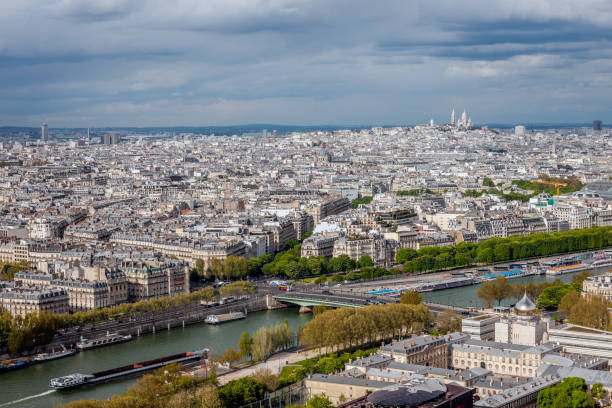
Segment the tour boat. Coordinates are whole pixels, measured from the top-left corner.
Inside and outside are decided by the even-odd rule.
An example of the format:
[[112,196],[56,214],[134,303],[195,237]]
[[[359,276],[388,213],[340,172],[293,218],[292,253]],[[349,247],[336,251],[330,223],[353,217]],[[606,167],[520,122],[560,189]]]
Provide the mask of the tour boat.
[[209,324],[218,324],[232,321],[242,319],[246,317],[245,313],[241,312],[235,312],[231,313],[214,315],[210,315],[206,317],[205,322]]
[[559,275],[576,272],[584,270],[588,269],[587,268],[584,264],[572,264],[574,265],[561,266],[547,269],[546,271],[546,275]]

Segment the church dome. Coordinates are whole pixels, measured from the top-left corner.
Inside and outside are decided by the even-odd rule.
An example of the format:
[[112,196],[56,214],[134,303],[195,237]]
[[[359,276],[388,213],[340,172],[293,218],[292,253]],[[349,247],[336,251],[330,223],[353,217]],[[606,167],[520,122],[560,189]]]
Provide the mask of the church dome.
[[527,313],[535,311],[536,307],[536,306],[529,298],[525,292],[523,297],[515,304],[515,308],[517,312],[523,313]]

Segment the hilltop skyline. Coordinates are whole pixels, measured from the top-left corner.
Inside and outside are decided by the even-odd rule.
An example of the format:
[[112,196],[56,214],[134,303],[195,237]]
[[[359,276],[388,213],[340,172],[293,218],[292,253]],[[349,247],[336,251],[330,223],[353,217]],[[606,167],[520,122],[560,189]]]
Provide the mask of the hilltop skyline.
[[126,126],[208,126],[259,123],[367,125],[448,122],[451,109],[468,109],[475,123],[589,123],[596,119],[612,123],[608,96],[612,90],[611,3],[593,0],[579,3],[550,1],[501,3],[470,1],[462,3],[440,0],[425,4],[394,1],[379,2],[374,10],[368,2],[270,1],[177,2],[110,0],[91,2],[64,0],[49,2],[34,0],[22,4],[6,3],[0,21],[0,33],[7,41],[0,43],[0,125],[37,126],[46,121],[53,127]]

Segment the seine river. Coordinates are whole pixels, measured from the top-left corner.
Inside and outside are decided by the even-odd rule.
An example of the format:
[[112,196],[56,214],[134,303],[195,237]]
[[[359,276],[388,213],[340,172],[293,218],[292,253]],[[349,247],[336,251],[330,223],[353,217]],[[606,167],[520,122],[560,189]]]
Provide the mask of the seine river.
[[0,407],[46,408],[84,398],[107,398],[114,394],[120,394],[127,390],[139,377],[132,377],[95,386],[60,392],[48,389],[49,379],[77,372],[87,374],[128,364],[186,351],[208,348],[215,354],[220,354],[229,347],[236,347],[243,331],[247,331],[253,334],[259,328],[273,325],[287,319],[294,331],[298,324],[304,324],[312,318],[311,314],[299,314],[297,307],[252,313],[246,319],[218,325],[197,324],[175,329],[140,336],[129,342],[79,353],[74,356],[35,365],[8,373],[0,374]]
[[[423,300],[428,302],[455,306],[464,307],[482,307],[484,303],[477,297],[477,292],[481,284],[448,289],[438,291],[421,293]],[[566,283],[571,281],[572,276],[578,273],[559,275],[555,276],[539,275],[523,277],[519,278],[509,279],[508,282],[513,285],[517,282],[524,284],[531,282],[536,284],[546,281],[553,281],[557,278]],[[610,270],[610,267],[598,268],[590,271],[594,276]],[[516,303],[516,299],[508,299],[501,303],[506,306]]]
[[[270,326],[287,319],[293,329],[311,319],[311,314],[299,315],[297,307],[277,310],[252,313],[246,319],[215,326],[207,325],[203,323],[189,326],[182,329],[174,329],[140,336],[130,342],[75,354],[75,356],[36,365],[9,373],[0,374],[0,407],[23,407],[42,408],[83,398],[107,398],[115,394],[121,394],[135,382],[137,377],[120,380],[92,387],[60,392],[48,390],[48,379],[77,372],[87,374],[136,362],[196,349],[209,348],[216,354],[222,353],[226,348],[236,347],[243,330],[253,334],[259,327]],[[427,293],[423,293],[424,300],[436,303],[467,307],[475,307],[483,305],[476,295],[479,285],[475,285]],[[542,276],[532,276],[522,278],[510,279],[511,283],[517,282],[521,283],[551,281],[558,277]],[[572,274],[557,276],[566,283],[571,280]],[[599,274],[610,268],[603,268],[592,273]],[[513,303],[516,300],[507,300],[506,305]]]

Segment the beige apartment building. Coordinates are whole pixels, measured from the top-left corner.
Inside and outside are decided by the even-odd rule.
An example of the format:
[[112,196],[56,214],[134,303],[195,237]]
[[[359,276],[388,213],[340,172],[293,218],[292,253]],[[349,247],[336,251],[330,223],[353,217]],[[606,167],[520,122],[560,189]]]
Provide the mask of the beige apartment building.
[[181,263],[177,262],[169,262],[167,263],[152,262],[124,261],[119,268],[125,273],[128,283],[128,300],[145,300],[167,296],[171,297],[185,293],[189,293],[189,272],[187,267]]
[[370,256],[374,264],[378,266],[387,266],[392,260],[387,258],[386,241],[381,235],[373,238],[359,239],[355,239],[341,238],[335,241],[333,251],[333,257],[337,257],[341,255],[347,255],[352,259],[356,261],[365,255]]
[[13,316],[19,316],[23,317],[28,314],[41,311],[54,314],[69,313],[69,297],[66,291],[62,289],[52,288],[21,287],[19,288],[10,288],[6,289],[0,293],[0,305]]
[[594,294],[603,296],[607,299],[612,302],[612,273],[607,273],[601,275],[587,278],[583,282],[583,293],[586,295],[590,294]]

